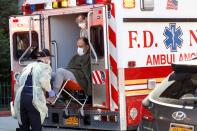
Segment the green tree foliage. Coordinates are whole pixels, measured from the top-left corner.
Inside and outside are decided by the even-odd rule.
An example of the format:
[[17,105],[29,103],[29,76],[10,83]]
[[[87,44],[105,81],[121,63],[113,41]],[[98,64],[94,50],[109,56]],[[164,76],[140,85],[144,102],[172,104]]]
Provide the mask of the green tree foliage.
[[9,34],[9,16],[17,14],[19,8],[18,7],[18,1],[16,0],[0,0],[0,82],[7,81],[11,80],[10,79],[10,57]]

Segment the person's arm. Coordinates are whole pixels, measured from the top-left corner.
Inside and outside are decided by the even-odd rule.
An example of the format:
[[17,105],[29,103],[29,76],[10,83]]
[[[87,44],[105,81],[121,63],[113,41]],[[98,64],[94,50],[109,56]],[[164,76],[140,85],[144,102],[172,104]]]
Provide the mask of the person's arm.
[[50,66],[48,64],[43,70],[41,74],[39,75],[41,75],[40,78],[39,83],[40,81],[42,89],[48,92],[52,91],[51,90],[51,83],[50,82],[51,78],[51,74],[52,70]]

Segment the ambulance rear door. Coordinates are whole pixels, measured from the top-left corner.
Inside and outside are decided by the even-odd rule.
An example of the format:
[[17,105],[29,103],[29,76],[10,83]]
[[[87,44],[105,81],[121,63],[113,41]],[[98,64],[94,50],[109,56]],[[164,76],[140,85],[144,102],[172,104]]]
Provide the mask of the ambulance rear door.
[[99,7],[94,7],[92,11],[88,13],[88,21],[89,39],[92,47],[91,54],[91,58],[92,78],[92,90],[93,106],[96,107],[105,108],[109,108],[109,99],[110,97],[109,92],[109,88],[108,63],[108,58],[107,29],[107,8],[106,6],[103,6]]
[[35,54],[41,47],[41,16],[39,15],[28,15],[26,16],[11,16],[9,19],[10,40],[10,49],[11,65],[11,69],[15,77],[17,74],[17,72],[20,72],[24,66],[25,66],[29,63],[35,61]]

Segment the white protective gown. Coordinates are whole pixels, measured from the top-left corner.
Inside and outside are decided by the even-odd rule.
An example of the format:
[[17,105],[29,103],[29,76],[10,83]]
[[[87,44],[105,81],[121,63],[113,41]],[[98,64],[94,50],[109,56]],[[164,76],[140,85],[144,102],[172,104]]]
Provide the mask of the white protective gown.
[[31,70],[32,68],[32,74],[33,94],[33,98],[32,103],[36,109],[40,112],[41,122],[42,123],[43,123],[45,118],[48,114],[48,109],[46,105],[45,91],[49,92],[50,90],[51,92],[51,86],[50,82],[51,78],[51,74],[52,70],[50,66],[47,64],[40,62],[35,62],[26,66],[23,70],[19,78],[18,77],[18,82],[16,82],[15,94],[14,109],[16,117],[18,120],[19,124],[22,124],[20,114],[20,103],[21,93],[25,84],[27,77]]

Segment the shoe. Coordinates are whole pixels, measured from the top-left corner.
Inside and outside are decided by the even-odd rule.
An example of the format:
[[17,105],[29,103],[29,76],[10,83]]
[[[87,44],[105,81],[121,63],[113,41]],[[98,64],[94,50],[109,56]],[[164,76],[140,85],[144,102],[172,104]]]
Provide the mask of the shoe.
[[56,98],[58,97],[54,96],[53,97],[49,97],[46,99],[47,103],[47,104],[54,105],[55,103]]

